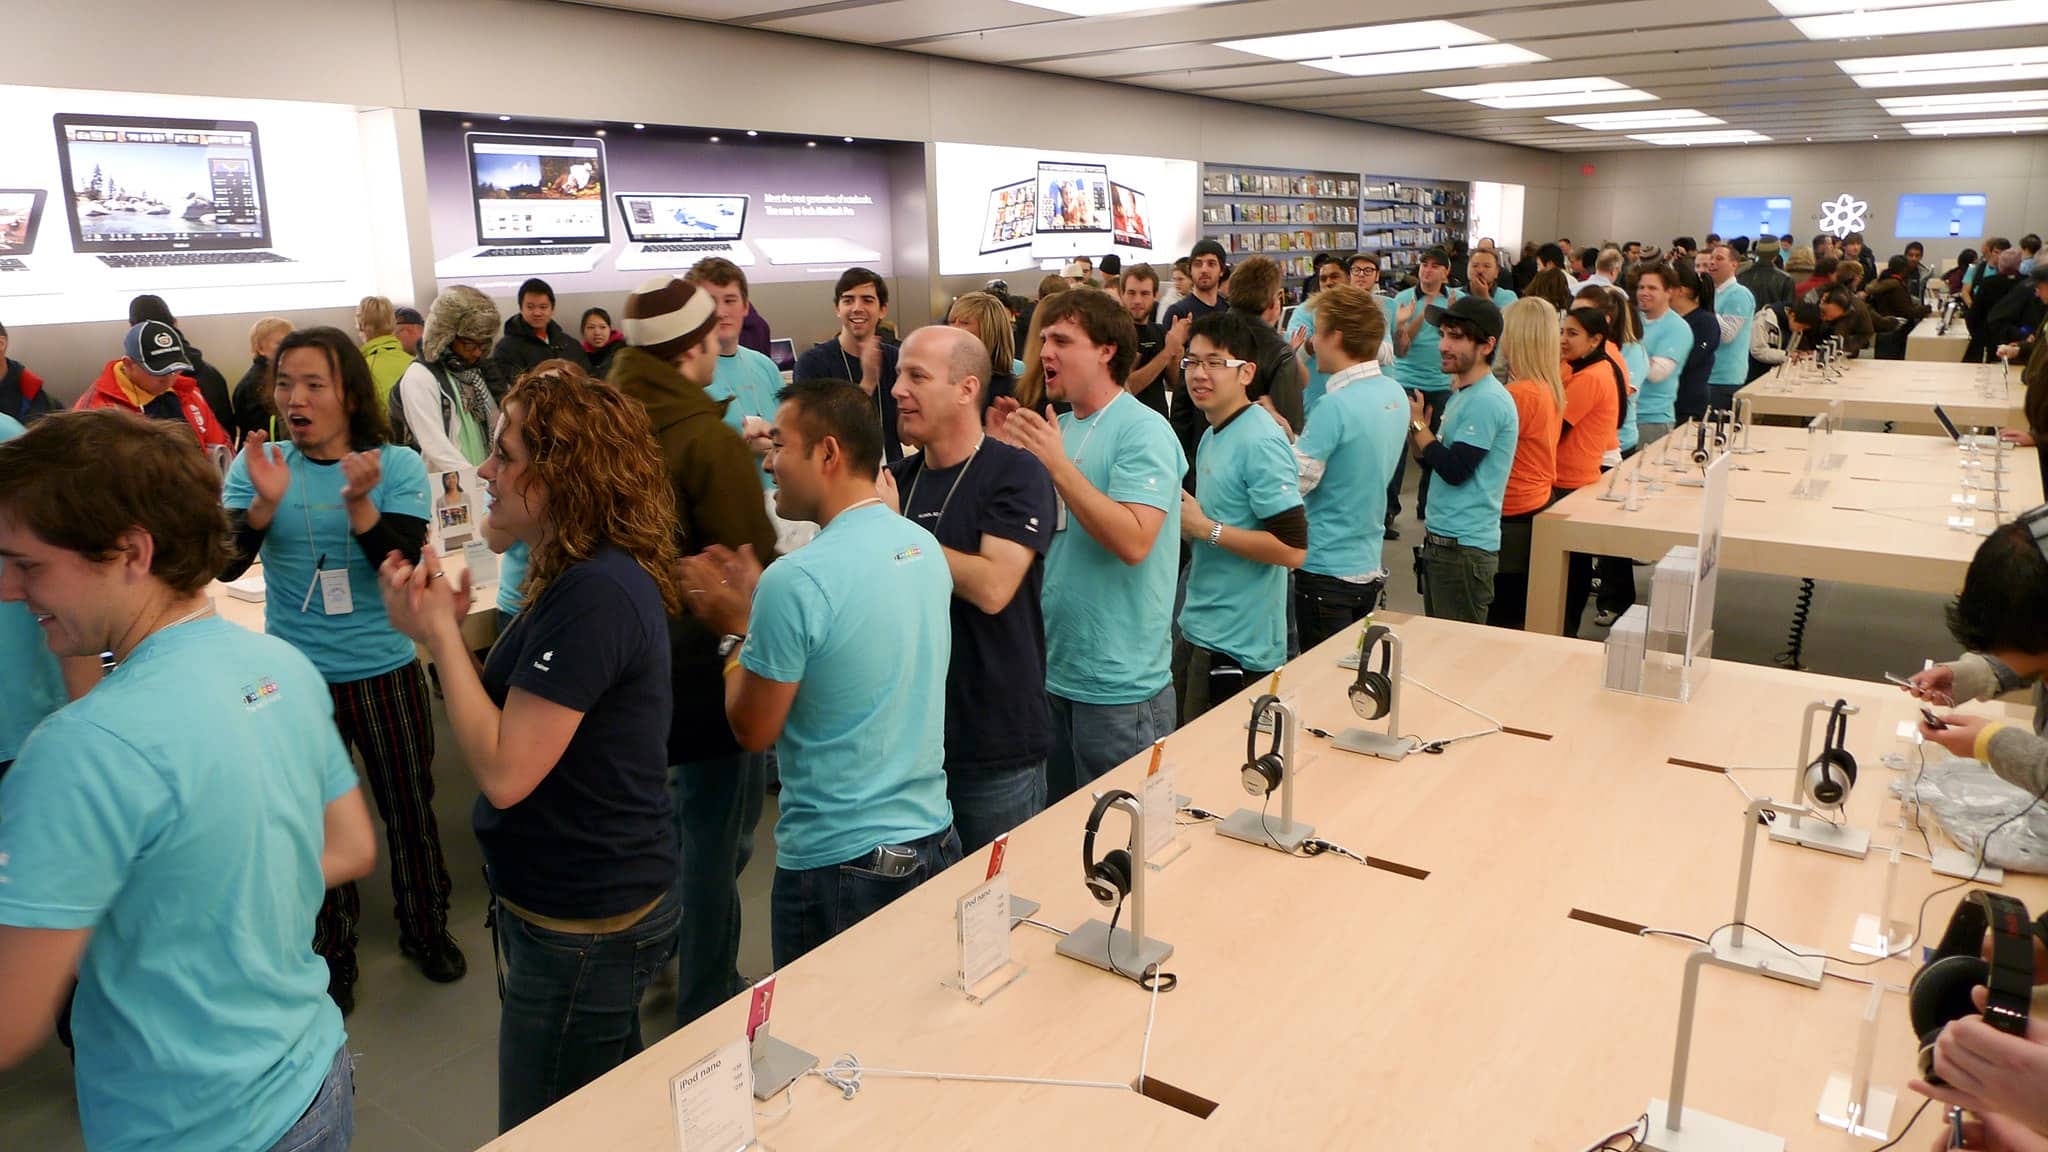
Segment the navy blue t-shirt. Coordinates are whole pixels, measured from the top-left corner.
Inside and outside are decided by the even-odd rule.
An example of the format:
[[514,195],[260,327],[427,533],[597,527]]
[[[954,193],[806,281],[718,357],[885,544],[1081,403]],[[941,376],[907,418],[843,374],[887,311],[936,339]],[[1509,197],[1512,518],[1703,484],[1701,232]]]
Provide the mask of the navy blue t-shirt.
[[[861,384],[862,368],[859,357],[845,351],[835,337],[812,347],[799,356],[793,371],[793,380],[836,379]],[[878,390],[880,401],[880,424],[883,436],[885,459],[892,464],[903,457],[896,407],[892,392],[898,369],[899,345],[883,342],[881,348],[881,374]]]
[[667,741],[672,705],[669,640],[663,601],[653,578],[623,551],[605,544],[588,560],[571,566],[547,585],[497,640],[484,667],[483,684],[501,709],[513,687],[584,714],[559,762],[524,800],[500,811],[479,795],[472,821],[495,891],[511,903],[541,915],[569,919],[599,919],[643,907],[674,886],[680,857],[667,784]]
[[1721,340],[1718,315],[1709,307],[1702,305],[1684,318],[1692,331],[1693,347],[1682,369],[1674,408],[1677,419],[1700,418],[1706,414],[1710,403],[1709,378]]
[[956,593],[950,603],[953,643],[946,685],[945,749],[948,772],[1022,766],[1046,758],[1051,746],[1051,720],[1044,690],[1046,654],[1041,603],[1044,556],[1051,543],[1057,515],[1054,489],[1046,468],[1029,453],[988,437],[969,461],[949,469],[924,471],[921,452],[890,466],[902,497],[905,515],[954,551],[979,552],[984,533],[1020,544],[1037,554],[1005,609],[991,616]]

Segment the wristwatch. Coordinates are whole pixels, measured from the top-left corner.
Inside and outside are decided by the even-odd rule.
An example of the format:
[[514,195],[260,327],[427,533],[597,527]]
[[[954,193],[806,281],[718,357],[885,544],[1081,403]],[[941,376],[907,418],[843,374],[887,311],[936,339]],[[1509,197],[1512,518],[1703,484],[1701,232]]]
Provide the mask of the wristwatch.
[[1417,420],[1418,421],[1411,421],[1411,432],[1415,434],[1423,434],[1428,432],[1428,427],[1425,422]]
[[721,638],[718,649],[719,658],[725,658],[730,656],[736,648],[744,642],[745,638],[744,634],[725,634]]

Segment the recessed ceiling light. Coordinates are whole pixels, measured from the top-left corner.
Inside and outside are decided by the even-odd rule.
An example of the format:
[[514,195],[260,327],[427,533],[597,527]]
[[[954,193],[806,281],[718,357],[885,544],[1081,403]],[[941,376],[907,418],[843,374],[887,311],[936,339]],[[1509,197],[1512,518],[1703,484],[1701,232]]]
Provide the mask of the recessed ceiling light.
[[1089,16],[1112,15],[1144,10],[1194,7],[1221,2],[1223,0],[1017,0],[1018,3],[1077,16]]
[[1867,88],[1991,83],[2048,78],[2048,46],[2043,46],[1837,60],[1838,67],[1858,85]]
[[1917,136],[1935,136],[2048,132],[2048,116],[2033,116],[1984,119],[1908,122],[1902,125],[1909,134]]
[[1718,125],[1726,124],[1724,120],[1693,109],[1666,109],[1548,116],[1547,120],[1571,125],[1595,131],[1615,131],[1629,129],[1671,128]]
[[1468,85],[1425,89],[1428,93],[1499,109],[1519,109],[1579,106],[1647,101],[1657,99],[1653,94],[1628,87],[1608,77],[1580,77],[1562,79]]
[[1216,46],[1275,59],[1292,61],[1492,43],[1492,38],[1448,21],[1432,20],[1347,28],[1221,42]]
[[749,137],[758,137],[759,134],[757,130],[747,130],[745,134]]
[[513,118],[509,115],[504,115],[502,114],[497,117],[500,121],[509,121]]
[[817,147],[817,141],[806,141],[806,147],[813,148]]
[[2048,110],[2048,88],[1998,93],[1973,92],[1879,98],[1876,103],[1896,117],[1935,115],[1939,116]]
[[1322,60],[1303,60],[1298,62],[1306,66],[1354,77],[1442,71],[1548,61],[1547,57],[1511,44],[1490,43],[1404,52],[1379,53]]
[[645,130],[645,124],[636,122],[631,126],[636,130]]
[[1630,139],[1661,146],[1678,146],[1743,143],[1770,141],[1769,137],[1747,129],[1725,130],[1691,131],[1633,134],[1628,135]]
[[855,142],[854,138],[850,136],[845,136],[847,137],[843,137],[843,142],[851,144]]
[[1771,0],[1809,40],[1831,40],[2048,24],[2048,7],[2037,0]]
[[607,130],[603,128],[599,128],[595,130],[594,135],[599,137],[603,137],[607,135]]
[[708,141],[715,144],[720,142],[721,138],[717,135],[712,135],[708,137]]

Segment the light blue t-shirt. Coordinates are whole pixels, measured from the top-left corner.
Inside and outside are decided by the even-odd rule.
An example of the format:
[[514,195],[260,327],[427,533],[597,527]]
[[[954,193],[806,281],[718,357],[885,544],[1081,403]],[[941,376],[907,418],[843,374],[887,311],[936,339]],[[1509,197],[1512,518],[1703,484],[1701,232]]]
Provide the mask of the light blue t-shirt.
[[1512,398],[1498,379],[1490,375],[1452,394],[1445,407],[1439,437],[1446,447],[1466,442],[1484,447],[1487,453],[1475,473],[1462,484],[1449,484],[1440,475],[1432,485],[1426,523],[1428,533],[1456,538],[1464,546],[1494,552],[1500,548],[1500,519],[1519,434],[1519,415]]
[[98,1150],[269,1149],[313,1101],[344,1039],[342,1020],[327,993],[328,969],[311,948],[312,926],[323,897],[324,807],[357,785],[336,728],[329,688],[307,659],[285,642],[209,616],[152,633],[93,690],[37,727],[0,789],[0,925],[93,933],[81,960],[74,1021],[79,1112],[86,1144]]
[[1321,477],[1302,494],[1309,524],[1309,552],[1302,571],[1339,578],[1371,576],[1381,570],[1387,486],[1407,442],[1410,407],[1400,387],[1371,360],[1334,376],[1327,402],[1311,416],[1294,448],[1297,456],[1322,464]]
[[[267,532],[260,552],[265,580],[265,632],[285,639],[307,656],[330,683],[348,683],[388,673],[416,659],[414,643],[391,627],[378,588],[377,572],[352,535],[341,495],[345,479],[339,462],[318,463],[304,458],[294,444],[279,446],[292,472],[292,483]],[[428,518],[427,471],[415,450],[386,443],[380,450],[381,480],[369,497],[379,512]],[[352,612],[328,616],[315,565],[329,571],[346,567]],[[256,499],[243,456],[237,455],[225,481],[223,505],[232,510],[246,510]]]
[[[1263,672],[1279,668],[1286,661],[1287,568],[1250,560],[1201,540],[1194,542],[1184,603],[1178,621],[1183,635],[1190,644],[1231,656],[1242,668]],[[1264,412],[1248,405],[1222,426],[1203,431],[1197,450],[1197,490],[1204,513],[1226,527],[1262,531],[1265,520],[1302,505],[1296,462],[1286,436]]]
[[1630,342],[1621,346],[1621,354],[1628,376],[1629,391],[1627,397],[1626,417],[1619,431],[1619,448],[1625,452],[1634,449],[1639,444],[1639,434],[1636,427],[1638,418],[1638,401],[1640,390],[1647,379],[1648,355],[1642,342]]
[[499,558],[499,581],[496,602],[497,610],[509,620],[523,610],[526,599],[520,585],[524,584],[529,562],[529,550],[526,544],[514,541]]
[[1741,318],[1741,327],[1733,337],[1724,339],[1715,353],[1715,362],[1708,381],[1710,385],[1727,387],[1743,385],[1748,369],[1748,353],[1756,308],[1754,294],[1738,281],[1731,279],[1727,284],[1715,286],[1713,305],[1717,315]]
[[1187,470],[1185,454],[1166,419],[1121,391],[1110,403],[1085,420],[1070,412],[1059,415],[1065,451],[1091,485],[1115,501],[1162,509],[1166,515],[1149,553],[1137,566],[1126,565],[1095,540],[1062,504],[1054,537],[1047,554],[1041,598],[1047,647],[1046,691],[1071,701],[1104,706],[1138,703],[1156,695],[1170,684],[1172,614],[1178,566],[1181,481]]
[[1313,349],[1313,340],[1315,333],[1313,305],[1312,301],[1296,308],[1283,335],[1291,342],[1296,331],[1305,333],[1298,355],[1308,371],[1308,382],[1303,392],[1304,414],[1311,414],[1325,394],[1330,375],[1318,367]]
[[1636,418],[1640,422],[1670,424],[1675,423],[1675,403],[1680,377],[1693,346],[1691,327],[1675,310],[1667,310],[1662,317],[1645,323],[1642,344],[1646,359],[1661,358],[1672,360],[1676,366],[1662,382],[1649,382],[1646,367],[1644,376],[1638,383]]
[[1511,305],[1521,298],[1517,293],[1504,287],[1496,285],[1490,296],[1491,301],[1504,312]]
[[[1394,366],[1394,378],[1404,388],[1435,392],[1449,390],[1452,379],[1441,370],[1439,328],[1424,319],[1409,346],[1407,354],[1399,357]],[[1401,307],[1417,300],[1417,289],[1409,288],[1402,291],[1387,304],[1390,339]],[[1431,306],[1444,307],[1464,294],[1447,286]],[[1417,308],[1427,307],[1418,303]]]
[[[65,704],[67,694],[57,660],[48,647],[43,631],[24,602],[0,602],[0,764],[14,760],[28,734],[41,720]],[[23,426],[11,417],[0,415],[0,443],[23,435]]]
[[760,577],[741,659],[745,668],[766,679],[799,685],[777,745],[782,792],[775,831],[778,868],[798,870],[842,864],[882,844],[907,842],[944,830],[952,821],[945,776],[945,683],[950,660],[952,579],[940,546],[929,532],[877,503],[843,511],[804,547],[770,565]]
[[[736,431],[741,431],[745,416],[755,416],[772,424],[778,407],[777,395],[784,386],[780,371],[769,358],[751,349],[740,347],[734,355],[718,357],[713,383],[704,392],[715,402],[725,402],[722,421]],[[774,488],[773,479],[757,462],[756,470],[764,489]]]

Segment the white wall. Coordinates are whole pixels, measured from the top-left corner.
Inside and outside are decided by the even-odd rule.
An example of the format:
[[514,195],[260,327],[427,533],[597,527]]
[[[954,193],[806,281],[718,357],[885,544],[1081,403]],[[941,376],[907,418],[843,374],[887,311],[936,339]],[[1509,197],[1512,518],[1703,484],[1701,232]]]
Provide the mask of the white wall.
[[[1527,232],[1546,235],[1560,166],[1556,154],[1293,112],[740,28],[540,0],[375,0],[345,5],[306,0],[209,0],[204,20],[166,22],[149,0],[102,0],[90,8],[95,29],[150,27],[149,37],[93,36],[81,28],[74,8],[51,3],[8,6],[9,83],[346,102],[365,107],[423,108],[862,136],[1145,153],[1212,161],[1518,182],[1529,186]],[[59,395],[75,395],[119,343],[119,323],[21,330],[14,351],[46,375]],[[755,301],[779,333],[805,339],[831,327],[828,287],[764,286]],[[932,274],[924,252],[899,253],[895,317],[903,325],[922,323],[944,306],[951,293]],[[240,369],[251,315],[194,319],[187,331],[232,376]],[[416,122],[401,134],[410,234],[427,235]],[[414,260],[417,299],[432,298],[431,261]],[[570,314],[617,299],[563,296],[557,311]],[[294,315],[294,320],[347,325],[347,309]]]
[[[1900,251],[1906,242],[1893,236],[1898,196],[1905,193],[1980,192],[1988,195],[1986,233],[2016,239],[2027,231],[2048,232],[2048,137],[2035,136],[1698,149],[1668,148],[1565,156],[1560,171],[1556,230],[1579,241],[1635,239],[1665,244],[1676,235],[1704,236],[1710,229],[1713,201],[1720,196],[1790,195],[1793,199],[1792,232],[1804,240],[1820,230],[1815,217],[1820,203],[1846,192],[1869,203],[1874,218],[1865,235],[1880,259]],[[1981,247],[1980,238],[1925,240],[1931,262],[1951,260],[1962,247]],[[1581,163],[1595,166],[1592,176],[1581,175]]]

